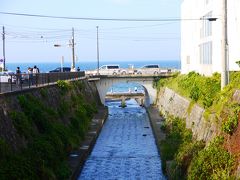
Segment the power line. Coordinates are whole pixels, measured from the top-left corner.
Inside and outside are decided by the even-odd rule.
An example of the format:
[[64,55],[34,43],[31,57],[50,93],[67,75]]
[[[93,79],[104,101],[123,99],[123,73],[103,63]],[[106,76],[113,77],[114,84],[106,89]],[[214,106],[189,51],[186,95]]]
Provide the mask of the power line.
[[[64,19],[73,20],[85,20],[102,21],[128,21],[145,22],[163,21],[176,21],[195,20],[206,20],[201,18],[193,19],[187,19],[175,18],[151,19],[142,19],[132,18],[134,19],[126,18],[103,18],[85,17],[78,17],[60,16],[52,16],[48,15],[32,14],[19,13],[5,12],[0,12],[0,14],[8,15],[19,16],[33,17],[46,18]],[[207,21],[210,18],[206,18]]]

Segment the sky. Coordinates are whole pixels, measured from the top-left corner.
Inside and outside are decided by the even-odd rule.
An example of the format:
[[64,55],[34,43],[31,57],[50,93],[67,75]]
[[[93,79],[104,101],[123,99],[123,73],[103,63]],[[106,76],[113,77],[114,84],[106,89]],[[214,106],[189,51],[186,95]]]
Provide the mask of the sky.
[[[71,61],[71,49],[68,45],[72,34],[72,26],[74,29],[76,46],[75,51],[77,57],[77,61],[95,61],[97,57],[96,48],[96,26],[99,26],[99,42],[100,60],[108,61],[112,62],[117,61],[126,61],[171,60],[180,60],[180,22],[166,21],[137,22],[127,21],[101,21],[56,19],[48,18],[17,16],[0,14],[0,26],[5,26],[6,40],[6,62],[58,62],[63,55],[65,61]],[[83,0],[43,0],[39,1],[27,0],[1,0],[0,5],[0,12],[35,14],[53,16],[59,16],[93,18],[138,19],[153,19],[180,18],[180,0]],[[0,46],[0,60],[3,56],[2,49],[3,46],[1,41]],[[62,46],[57,48],[53,44],[59,44]]]

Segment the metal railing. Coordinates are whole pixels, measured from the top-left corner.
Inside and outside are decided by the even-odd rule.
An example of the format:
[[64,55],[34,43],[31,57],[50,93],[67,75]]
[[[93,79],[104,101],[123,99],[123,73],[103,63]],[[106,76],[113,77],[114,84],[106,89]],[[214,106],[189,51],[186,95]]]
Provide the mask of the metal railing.
[[26,89],[37,87],[45,86],[56,83],[59,80],[77,80],[80,78],[85,77],[85,72],[83,71],[79,71],[81,72],[65,72],[43,73],[31,74],[27,74],[23,73],[18,75],[17,74],[5,75],[1,75],[0,78],[0,93],[3,93],[15,91],[20,91]]

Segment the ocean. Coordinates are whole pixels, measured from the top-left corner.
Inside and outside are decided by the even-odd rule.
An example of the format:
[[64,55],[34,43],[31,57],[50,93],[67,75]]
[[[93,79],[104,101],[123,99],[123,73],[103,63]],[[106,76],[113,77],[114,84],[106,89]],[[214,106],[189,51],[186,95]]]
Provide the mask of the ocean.
[[[116,64],[120,65],[121,68],[127,68],[129,65],[130,64],[134,65],[135,68],[138,68],[143,66],[147,64],[157,64],[161,66],[159,67],[165,68],[169,68],[180,69],[180,61],[178,60],[165,61],[163,60],[156,61],[158,60],[152,61],[147,60],[145,61],[100,61],[100,66],[107,64]],[[39,68],[41,73],[47,72],[54,69],[58,67],[60,67],[60,63],[44,63],[38,62],[40,63],[6,63],[6,68],[11,71],[15,71],[18,66],[20,67],[22,73],[23,72],[27,72],[27,68],[29,67],[33,67],[35,65]],[[76,68],[79,67],[80,67],[81,70],[90,70],[97,69],[97,62],[89,61],[90,62],[84,61],[79,61],[81,62],[76,62]],[[62,65],[65,67],[71,67],[71,63],[69,62],[67,62]]]

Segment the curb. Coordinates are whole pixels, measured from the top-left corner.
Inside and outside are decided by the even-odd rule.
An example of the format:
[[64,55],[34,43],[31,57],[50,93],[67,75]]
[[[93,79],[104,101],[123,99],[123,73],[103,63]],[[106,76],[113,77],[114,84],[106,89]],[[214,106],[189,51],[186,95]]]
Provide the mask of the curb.
[[146,107],[147,112],[150,122],[155,139],[155,143],[156,143],[159,154],[161,154],[160,147],[160,143],[163,139],[164,141],[166,136],[165,134],[161,129],[161,127],[164,121],[164,118],[159,115],[159,111],[156,107],[152,106],[151,106],[147,108]]

